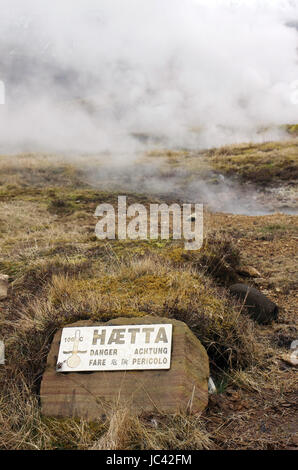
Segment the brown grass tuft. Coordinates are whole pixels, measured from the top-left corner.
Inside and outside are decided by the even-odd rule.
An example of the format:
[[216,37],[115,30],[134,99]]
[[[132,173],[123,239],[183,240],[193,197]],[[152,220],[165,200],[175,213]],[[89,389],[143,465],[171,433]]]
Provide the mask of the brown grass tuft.
[[131,413],[128,408],[117,409],[111,410],[107,424],[107,430],[103,436],[98,441],[93,444],[92,449],[101,450],[169,450],[177,449],[182,450],[189,450],[194,449],[199,450],[212,448],[212,443],[199,417],[180,415],[170,416],[160,415],[152,417],[139,417]]

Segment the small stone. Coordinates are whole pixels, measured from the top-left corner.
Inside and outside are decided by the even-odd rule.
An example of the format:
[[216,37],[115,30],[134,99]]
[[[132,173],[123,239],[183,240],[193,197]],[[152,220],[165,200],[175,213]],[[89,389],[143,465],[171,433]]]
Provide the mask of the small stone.
[[152,427],[156,428],[157,429],[158,428],[158,424],[156,419],[154,418],[152,418],[151,421]]
[[9,283],[8,282],[9,276],[1,274],[0,275],[0,301],[3,300],[5,300],[7,298],[8,288]]
[[0,340],[0,363],[1,365],[5,364],[5,348],[4,341]]
[[278,315],[278,306],[267,297],[261,292],[255,288],[244,284],[235,284],[230,287],[230,291],[232,295],[236,296],[240,301],[243,301],[249,315],[260,324],[269,324],[273,321],[277,319]]
[[237,269],[237,273],[244,276],[256,278],[260,278],[261,277],[261,273],[258,270],[251,266],[239,266],[241,267]]
[[213,394],[216,393],[217,390],[213,380],[211,376],[210,375],[208,382],[208,390],[209,394]]
[[264,278],[254,278],[254,284],[262,286],[267,286],[268,282],[268,280]]

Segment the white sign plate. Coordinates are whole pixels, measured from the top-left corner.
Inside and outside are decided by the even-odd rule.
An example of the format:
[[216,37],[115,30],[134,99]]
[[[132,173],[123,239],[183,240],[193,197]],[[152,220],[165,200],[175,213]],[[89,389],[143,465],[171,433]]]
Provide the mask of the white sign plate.
[[57,363],[57,372],[98,371],[129,370],[162,369],[169,369],[171,362],[172,328],[172,324],[153,324],[149,325],[126,325],[116,326],[110,325],[104,326],[80,327],[69,327],[63,328],[60,345]]

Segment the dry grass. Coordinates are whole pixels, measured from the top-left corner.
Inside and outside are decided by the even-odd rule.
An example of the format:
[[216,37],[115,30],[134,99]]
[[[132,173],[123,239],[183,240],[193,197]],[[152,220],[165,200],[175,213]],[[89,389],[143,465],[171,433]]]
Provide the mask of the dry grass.
[[287,182],[297,180],[298,176],[298,154],[297,150],[298,142],[296,138],[291,141],[285,142],[271,142],[259,145],[247,145],[229,146],[211,150],[208,153],[209,161],[213,168],[221,172],[230,176],[234,176],[246,182],[252,182],[256,184],[271,184],[275,185],[279,182],[283,181]]
[[[260,396],[264,390],[279,393],[277,384],[282,383],[273,362],[276,352],[268,346],[268,338],[261,328],[240,312],[241,308],[230,299],[225,286],[234,281],[241,257],[234,241],[224,233],[207,232],[208,238],[199,254],[187,253],[179,243],[170,241],[131,241],[106,243],[98,241],[94,235],[94,209],[99,202],[115,202],[115,194],[92,190],[80,178],[80,170],[52,157],[23,155],[12,162],[8,157],[0,157],[0,272],[10,275],[9,299],[0,304],[0,336],[5,339],[7,363],[0,370],[0,449],[209,449],[219,443],[221,448],[243,446],[234,434],[230,444],[222,440],[222,423],[209,429],[208,417],[182,416],[135,416],[126,408],[107,409],[107,420],[90,423],[74,419],[60,420],[42,418],[39,409],[39,386],[52,338],[57,328],[80,319],[107,320],[119,316],[141,316],[149,313],[185,321],[205,346],[210,358],[212,373],[223,392],[229,384],[235,387]],[[247,417],[244,413],[239,419],[239,429],[243,429]],[[133,195],[136,201],[145,201],[144,196]],[[288,391],[295,387],[291,378]],[[236,416],[228,422],[236,423]],[[176,157],[184,158],[183,152]]]
[[183,415],[168,416],[164,415],[138,417],[128,409],[121,407],[110,408],[107,412],[107,418],[103,421],[86,422],[82,419],[60,419],[44,418],[40,415],[38,400],[27,386],[23,378],[17,385],[14,385],[1,396],[0,407],[0,448],[8,450],[24,449],[29,450],[49,450],[68,449],[77,450],[164,450],[179,449],[183,450],[198,449],[211,449],[213,445],[203,422],[199,417]]
[[[121,315],[141,315],[149,312],[158,315],[173,317],[186,321],[207,348],[211,360],[217,369],[256,364],[262,356],[262,351],[256,339],[253,323],[245,317],[240,316],[236,308],[231,310],[227,299],[217,292],[210,281],[187,266],[178,268],[170,262],[147,257],[142,259],[133,259],[122,262],[117,259],[108,264],[102,263],[96,266],[96,274],[89,272],[89,279],[83,269],[71,271],[71,264],[43,264],[43,270],[31,269],[35,276],[33,285],[41,285],[34,298],[29,297],[15,308],[11,319],[3,319],[0,323],[2,334],[6,339],[7,364],[0,372],[2,386],[0,405],[0,447],[10,449],[94,448],[157,449],[198,449],[211,447],[210,439],[197,418],[185,416],[161,416],[153,418],[159,422],[157,427],[145,418],[133,416],[126,410],[116,408],[110,412],[107,422],[89,423],[73,420],[44,420],[40,415],[38,403],[39,386],[51,340],[57,328],[80,319],[89,318],[102,320]],[[69,274],[61,273],[63,266],[68,269]],[[24,285],[24,280],[21,276],[19,285]],[[17,281],[14,289],[19,289]],[[28,291],[30,285],[26,280]]]
[[127,408],[118,408],[115,410],[111,410],[109,414],[106,433],[96,442],[93,444],[92,449],[101,450],[172,450],[176,449],[183,450],[189,450],[194,449],[199,450],[212,448],[212,443],[202,421],[198,417],[182,415],[175,415],[171,416],[157,415],[153,417],[149,417],[141,418],[132,414]]
[[149,152],[146,160],[159,159],[161,166],[161,172],[178,175],[183,167],[183,172],[180,178],[187,177],[187,182],[200,178],[205,182],[214,183],[218,182],[215,175],[219,173],[233,177],[245,183],[250,182],[259,185],[276,185],[276,183],[293,181],[297,180],[298,174],[298,153],[297,148],[298,144],[297,133],[297,126],[292,126],[292,135],[297,137],[290,140],[281,142],[268,142],[261,144],[246,144],[230,145],[205,151],[170,151],[166,150]]

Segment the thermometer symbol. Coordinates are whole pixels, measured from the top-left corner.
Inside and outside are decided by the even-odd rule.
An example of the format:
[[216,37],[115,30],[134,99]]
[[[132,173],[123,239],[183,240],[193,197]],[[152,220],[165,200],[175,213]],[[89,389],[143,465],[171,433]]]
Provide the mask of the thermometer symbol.
[[73,368],[74,368],[78,367],[81,361],[79,354],[83,354],[87,352],[88,351],[80,351],[79,348],[80,334],[80,330],[76,330],[75,334],[73,347],[72,351],[63,351],[64,354],[71,354],[71,355],[66,362],[68,367]]

